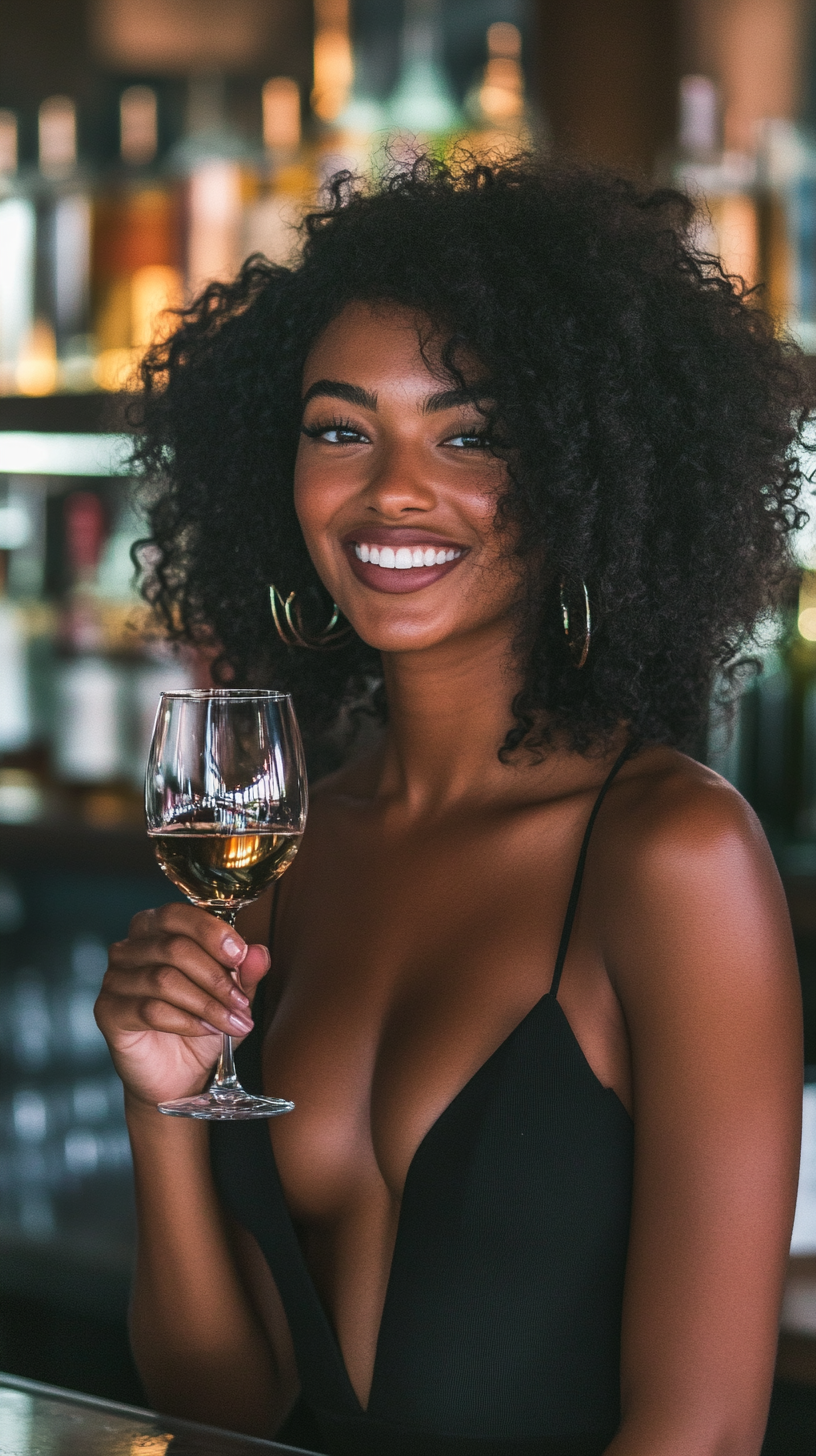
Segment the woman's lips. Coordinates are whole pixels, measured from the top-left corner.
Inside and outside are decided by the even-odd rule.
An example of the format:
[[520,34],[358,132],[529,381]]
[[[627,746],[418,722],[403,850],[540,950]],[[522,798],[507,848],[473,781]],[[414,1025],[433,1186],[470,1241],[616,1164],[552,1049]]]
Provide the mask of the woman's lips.
[[[403,594],[422,589],[437,581],[454,569],[464,557],[467,550],[450,542],[419,537],[419,533],[410,532],[411,540],[407,540],[408,532],[390,540],[379,541],[348,539],[344,542],[346,554],[354,574],[361,582],[375,590],[386,593]],[[431,564],[407,565],[408,550],[415,559],[421,548],[423,558],[429,557],[432,550],[437,559]],[[370,559],[372,546],[376,556],[385,551],[386,565]],[[381,539],[381,532],[371,533]],[[361,559],[368,554],[369,560]],[[438,560],[444,554],[445,560]]]

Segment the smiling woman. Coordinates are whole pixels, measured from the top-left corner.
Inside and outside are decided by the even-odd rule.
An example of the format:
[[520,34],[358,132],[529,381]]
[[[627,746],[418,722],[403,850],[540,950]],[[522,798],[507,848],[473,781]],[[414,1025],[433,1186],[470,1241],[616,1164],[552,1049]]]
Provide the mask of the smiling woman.
[[[802,1075],[798,981],[783,893],[757,820],[732,788],[681,751],[704,720],[710,689],[785,580],[802,479],[799,458],[810,401],[799,356],[713,261],[694,253],[687,200],[602,174],[530,163],[449,170],[428,162],[367,190],[340,178],[330,208],[309,218],[302,261],[292,271],[251,259],[233,285],[212,285],[146,363],[140,459],[151,477],[151,550],[145,590],[175,633],[216,646],[223,678],[287,688],[312,736],[347,725],[362,704],[383,720],[377,738],[312,787],[309,826],[277,896],[228,932],[202,910],[174,904],[138,917],[112,955],[96,1012],[125,1085],[141,1224],[131,1332],[141,1374],[159,1408],[347,1456],[757,1456],[763,1439],[795,1191]],[[282,1090],[296,1105],[288,1117],[215,1129],[159,1117],[156,1102],[198,1091],[224,1031],[240,1040],[240,1077],[249,1090]]]

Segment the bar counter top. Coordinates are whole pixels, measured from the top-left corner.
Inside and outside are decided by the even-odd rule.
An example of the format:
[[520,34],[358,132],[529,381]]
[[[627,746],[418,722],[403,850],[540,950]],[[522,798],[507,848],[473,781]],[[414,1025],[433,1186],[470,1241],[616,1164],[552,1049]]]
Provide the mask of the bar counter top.
[[230,1433],[219,1429],[162,1416],[146,1411],[0,1373],[0,1456],[262,1456],[262,1452],[280,1456],[313,1456],[299,1448]]

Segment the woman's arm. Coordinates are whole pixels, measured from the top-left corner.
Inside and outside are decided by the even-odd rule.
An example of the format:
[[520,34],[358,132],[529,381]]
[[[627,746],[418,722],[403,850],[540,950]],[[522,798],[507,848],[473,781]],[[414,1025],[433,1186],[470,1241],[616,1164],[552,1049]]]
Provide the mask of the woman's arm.
[[[211,1174],[207,1126],[192,1120],[167,1118],[156,1111],[158,1101],[194,1093],[206,1085],[218,1052],[221,1029],[240,1039],[249,1024],[249,1002],[270,961],[263,945],[249,946],[215,918],[189,906],[176,904],[135,917],[127,940],[111,948],[110,963],[97,1006],[97,1017],[125,1087],[126,1110],[134,1161],[138,1223],[138,1252],[131,1313],[131,1336],[136,1362],[152,1404],[163,1411],[267,1437],[274,1433],[294,1399],[291,1347],[282,1310],[262,1324],[241,1280]],[[237,991],[229,971],[240,966],[243,992]]]
[[637,815],[639,825],[606,898],[607,964],[626,1016],[632,1047],[635,1131],[635,1184],[622,1333],[622,1424],[607,1456],[758,1456],[764,1434],[777,1343],[778,1317],[794,1209],[799,1151],[803,1054],[799,981],[784,895],[764,837],[752,812],[732,789],[713,777],[691,788],[686,775],[679,793],[671,787]]

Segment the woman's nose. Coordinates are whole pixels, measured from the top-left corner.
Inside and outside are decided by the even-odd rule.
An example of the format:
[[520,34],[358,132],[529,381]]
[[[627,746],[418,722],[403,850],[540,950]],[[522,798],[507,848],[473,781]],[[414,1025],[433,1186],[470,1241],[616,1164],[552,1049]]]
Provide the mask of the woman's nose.
[[425,462],[419,457],[419,453],[409,449],[392,446],[377,459],[364,491],[367,506],[384,515],[397,515],[414,510],[430,510],[436,502],[436,492],[433,480]]

